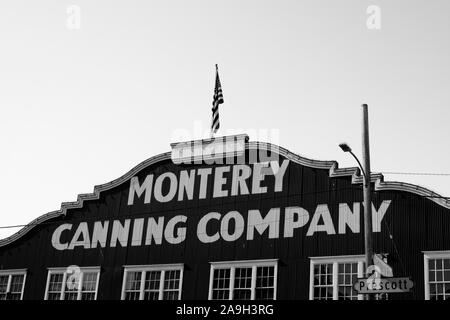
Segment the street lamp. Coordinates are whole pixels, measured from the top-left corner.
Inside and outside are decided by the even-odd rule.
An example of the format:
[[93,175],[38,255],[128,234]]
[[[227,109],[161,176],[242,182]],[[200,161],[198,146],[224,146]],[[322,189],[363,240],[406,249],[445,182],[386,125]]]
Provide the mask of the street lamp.
[[[339,147],[345,152],[349,152],[354,158],[357,162],[363,174],[364,180],[364,229],[365,251],[365,260],[366,270],[368,267],[373,265],[373,250],[372,227],[372,212],[370,182],[370,162],[368,154],[368,147],[365,146],[365,142],[369,140],[367,136],[367,140],[363,138],[363,144],[365,168],[368,170],[365,171],[359,160],[352,151],[352,150],[348,144],[344,143],[339,144]],[[367,297],[369,300],[373,298],[369,293]],[[364,275],[368,276],[367,270]]]
[[366,182],[366,178],[365,180],[366,175],[364,170],[359,160],[356,156],[352,151],[351,147],[346,143],[342,143],[338,146],[345,152],[349,152],[354,158],[357,162],[362,172],[364,179],[365,183]]

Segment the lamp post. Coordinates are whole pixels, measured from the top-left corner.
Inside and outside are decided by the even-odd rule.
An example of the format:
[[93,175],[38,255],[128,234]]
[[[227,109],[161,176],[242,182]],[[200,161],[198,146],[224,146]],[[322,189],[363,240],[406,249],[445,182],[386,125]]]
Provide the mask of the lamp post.
[[[345,152],[349,152],[356,160],[363,174],[364,180],[364,229],[365,251],[365,257],[366,271],[368,267],[373,265],[373,253],[372,222],[371,186],[369,140],[368,117],[367,104],[362,104],[362,111],[362,143],[364,166],[364,168],[358,159],[352,151],[349,145],[345,143],[339,144],[339,147]],[[371,299],[371,295],[369,294],[367,299]],[[367,272],[365,272],[365,273],[367,277]]]

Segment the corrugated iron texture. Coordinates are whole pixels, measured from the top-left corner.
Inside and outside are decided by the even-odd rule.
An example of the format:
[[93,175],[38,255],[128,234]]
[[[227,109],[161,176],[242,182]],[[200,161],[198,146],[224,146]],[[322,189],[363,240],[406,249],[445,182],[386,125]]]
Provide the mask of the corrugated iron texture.
[[[318,205],[327,203],[337,234],[338,228],[338,209],[340,203],[347,203],[351,209],[354,202],[362,202],[362,186],[351,184],[351,177],[329,178],[329,170],[309,168],[291,161],[284,184],[283,192],[201,200],[196,197],[191,201],[160,203],[153,201],[147,205],[141,201],[132,206],[127,205],[129,182],[102,193],[99,200],[87,201],[81,209],[68,210],[66,217],[57,218],[30,231],[26,236],[7,246],[0,248],[0,269],[28,268],[28,272],[24,295],[24,299],[44,299],[48,267],[65,267],[70,265],[89,266],[101,266],[101,270],[98,299],[120,299],[124,265],[185,263],[182,299],[208,299],[210,261],[269,259],[279,259],[277,299],[309,299],[310,257],[364,254],[363,231],[363,212],[361,208],[360,233],[352,233],[348,227],[346,233],[329,235],[325,232],[318,232],[311,236],[306,235],[309,225],[296,230],[292,238],[283,238],[284,207],[299,206],[308,211],[311,219]],[[377,209],[384,200],[392,200],[382,224],[381,232],[374,234],[374,252],[389,254],[389,261],[397,277],[410,276],[416,284],[413,293],[390,295],[394,299],[424,299],[423,251],[438,250],[450,250],[450,211],[425,198],[401,191],[373,192],[373,203]],[[187,224],[187,238],[183,243],[176,245],[165,243],[158,245],[87,249],[77,248],[73,250],[57,251],[51,245],[51,238],[54,230],[63,223],[75,223],[88,220],[90,231],[94,221],[146,217],[157,215],[171,216],[183,214],[189,217]],[[199,219],[207,213],[214,211],[222,214],[236,210],[247,220],[248,209],[259,209],[264,216],[271,208],[281,207],[280,238],[268,240],[267,231],[262,235],[256,234],[254,240],[246,240],[245,235],[235,241],[228,242],[221,240],[208,244],[201,243],[197,238],[196,229]],[[148,173],[178,172],[181,168],[166,160],[141,170],[138,175],[142,181]],[[213,233],[216,226],[212,223],[207,231]],[[182,168],[195,168],[199,165],[186,165]],[[210,180],[208,190],[213,187]]]

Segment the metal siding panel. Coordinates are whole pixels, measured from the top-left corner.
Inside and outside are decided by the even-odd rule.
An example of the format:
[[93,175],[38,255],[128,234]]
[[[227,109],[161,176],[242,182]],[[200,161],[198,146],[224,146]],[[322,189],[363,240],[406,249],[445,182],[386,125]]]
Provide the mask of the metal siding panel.
[[[301,206],[308,210],[311,219],[318,204],[328,204],[336,231],[338,224],[338,203],[362,202],[362,190],[360,185],[352,185],[351,177],[329,178],[327,169],[314,169],[291,162],[285,182],[286,189],[282,193],[199,200],[189,202],[160,204],[153,199],[148,206],[139,201],[132,207],[127,205],[129,184],[125,183],[111,190],[103,192],[99,200],[85,202],[84,208],[67,210],[67,217],[57,218],[58,224],[42,225],[32,230],[29,234],[10,245],[0,248],[0,265],[3,269],[28,267],[28,272],[24,299],[43,299],[48,267],[65,266],[76,264],[82,266],[102,266],[101,270],[98,299],[120,299],[123,275],[122,265],[185,262],[183,290],[183,299],[206,299],[208,295],[210,261],[279,258],[278,299],[309,299],[309,257],[337,255],[362,254],[364,250],[362,231],[363,211],[361,207],[361,233],[329,236],[320,232],[311,237],[306,236],[309,223],[303,228],[296,230],[293,238],[283,238],[284,208],[288,206]],[[374,192],[373,201],[377,208],[383,200],[393,199],[391,205],[384,219],[382,231],[374,236],[375,251],[390,253],[389,260],[393,267],[395,276],[412,276],[416,285],[414,293],[409,295],[392,295],[393,299],[423,298],[423,250],[450,250],[450,211],[427,199],[406,192],[390,191]],[[51,247],[51,236],[57,225],[72,221],[75,229],[80,221],[109,220],[111,229],[113,220],[119,219],[155,216],[165,215],[165,225],[169,218],[177,214],[188,215],[187,241],[179,245],[162,244],[158,245],[121,248],[109,248],[84,250],[80,248],[70,251],[58,252]],[[254,240],[246,242],[246,228],[240,239],[234,242],[219,241],[209,244],[203,244],[197,239],[196,226],[202,216],[211,211],[216,211],[223,215],[232,210],[240,211],[246,222],[248,209],[259,209],[264,217],[272,207],[281,207],[280,218],[280,238],[276,240],[267,240],[267,230],[262,236],[256,235]],[[138,175],[141,179],[151,172],[180,171],[166,160],[159,165],[153,165],[142,170]],[[212,190],[212,182],[209,178],[208,189]],[[215,226],[211,224],[208,231],[212,233]],[[386,227],[388,226],[393,236],[392,240]],[[147,218],[142,233],[146,233]],[[130,227],[130,240],[133,226],[131,222]],[[92,222],[88,225],[92,232]]]

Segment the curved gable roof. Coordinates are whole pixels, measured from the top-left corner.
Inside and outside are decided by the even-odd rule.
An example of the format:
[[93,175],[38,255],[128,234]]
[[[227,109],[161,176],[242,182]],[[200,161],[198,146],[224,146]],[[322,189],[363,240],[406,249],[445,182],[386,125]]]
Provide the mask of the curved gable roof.
[[[42,215],[32,221],[20,230],[12,235],[0,240],[0,247],[7,245],[19,239],[26,234],[36,226],[46,221],[66,214],[68,209],[82,208],[85,201],[98,200],[101,192],[114,188],[131,178],[145,168],[159,162],[171,159],[171,152],[166,152],[150,158],[142,162],[120,177],[114,180],[104,184],[95,186],[93,193],[79,194],[76,201],[62,203],[60,209]],[[361,184],[363,181],[359,168],[355,167],[339,168],[337,161],[326,161],[310,159],[303,157],[284,148],[273,144],[260,142],[245,142],[245,149],[261,149],[269,151],[273,150],[277,150],[280,155],[294,162],[304,166],[312,168],[329,170],[329,178],[351,176],[353,184]],[[382,174],[371,174],[371,181],[375,183],[375,191],[391,190],[396,191],[404,191],[426,197],[445,208],[450,209],[450,199],[447,199],[432,191],[423,187],[417,185],[401,182],[385,182]]]

